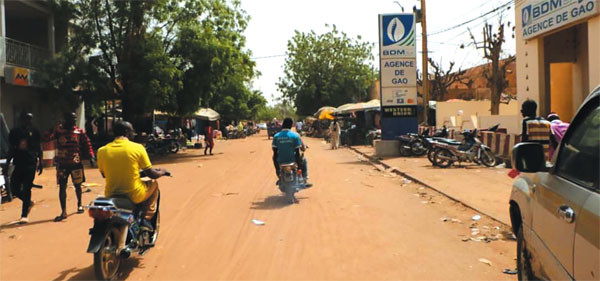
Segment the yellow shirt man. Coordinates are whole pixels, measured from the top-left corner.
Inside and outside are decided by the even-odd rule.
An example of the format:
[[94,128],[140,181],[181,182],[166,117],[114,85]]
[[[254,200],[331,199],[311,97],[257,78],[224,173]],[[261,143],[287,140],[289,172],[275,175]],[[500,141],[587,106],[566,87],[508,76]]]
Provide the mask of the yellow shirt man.
[[126,194],[136,204],[141,203],[146,197],[146,186],[140,177],[140,170],[145,170],[151,168],[152,166],[145,148],[140,144],[124,139],[115,139],[114,141],[98,149],[97,162],[100,171],[105,177],[106,183],[104,196],[109,197],[114,194]]

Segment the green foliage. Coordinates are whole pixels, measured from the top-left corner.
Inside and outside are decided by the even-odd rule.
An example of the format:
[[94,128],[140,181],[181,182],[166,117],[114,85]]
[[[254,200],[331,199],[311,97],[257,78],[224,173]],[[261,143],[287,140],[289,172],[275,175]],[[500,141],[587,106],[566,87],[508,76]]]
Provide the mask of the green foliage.
[[256,116],[255,120],[266,121],[270,121],[274,118],[281,120],[286,117],[290,117],[297,121],[298,117],[296,111],[290,104],[286,103],[280,103],[274,106],[267,106],[260,108]]
[[351,102],[365,101],[368,96],[368,89],[376,78],[376,73],[369,61],[373,60],[372,52],[373,44],[361,42],[361,38],[351,39],[345,33],[340,31],[333,25],[332,30],[324,34],[317,34],[313,31],[306,33],[296,31],[295,35],[288,43],[288,57],[285,64],[284,76],[280,78],[278,85],[285,100],[293,102],[301,115],[310,115],[323,106],[337,106]]
[[[48,92],[60,97],[57,101],[70,106],[82,97],[86,102],[97,104],[103,99],[121,99],[123,108],[123,115],[126,120],[134,120],[155,109],[184,116],[194,112],[202,106],[213,108],[225,116],[237,119],[253,116],[266,102],[259,92],[252,92],[249,87],[251,80],[257,75],[249,52],[243,51],[245,42],[243,35],[248,19],[238,0],[179,0],[129,1],[87,0],[61,1],[54,0],[51,5],[57,16],[57,22],[68,23],[72,31],[68,45],[46,64],[43,77],[39,80],[44,81]],[[63,101],[69,98],[69,104]]]

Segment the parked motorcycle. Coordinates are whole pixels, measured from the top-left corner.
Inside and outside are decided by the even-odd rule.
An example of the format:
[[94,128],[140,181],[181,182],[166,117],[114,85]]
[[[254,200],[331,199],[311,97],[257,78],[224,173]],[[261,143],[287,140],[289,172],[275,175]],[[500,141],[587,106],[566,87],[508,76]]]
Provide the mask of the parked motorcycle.
[[180,148],[180,144],[178,140],[174,138],[168,137],[162,138],[156,137],[151,135],[150,139],[148,141],[145,145],[146,151],[151,154],[156,154],[163,155],[169,153],[177,153]]
[[492,167],[496,165],[496,159],[494,154],[491,149],[482,143],[477,137],[477,129],[470,131],[466,131],[463,133],[464,139],[460,144],[437,143],[437,148],[434,154],[434,165],[442,168],[446,168],[450,166],[455,162],[472,162],[478,164],[482,164],[489,167]]
[[[97,279],[102,280],[112,280],[117,275],[121,261],[136,253],[141,256],[154,246],[157,240],[160,228],[160,193],[159,195],[156,212],[153,219],[149,222],[152,224],[153,231],[144,225],[142,220],[143,216],[142,210],[126,197],[114,197],[110,198],[98,197],[87,207],[89,215],[94,219],[94,226],[88,231],[91,236],[87,251],[94,254],[94,269]],[[124,248],[120,249],[119,247],[121,239],[125,239]],[[171,174],[167,172],[167,177]]]
[[400,142],[400,152],[401,156],[412,156],[410,155],[419,156],[423,155],[428,151],[426,146],[425,141],[429,134],[429,130],[427,129],[421,134],[417,134],[411,133],[397,137]]

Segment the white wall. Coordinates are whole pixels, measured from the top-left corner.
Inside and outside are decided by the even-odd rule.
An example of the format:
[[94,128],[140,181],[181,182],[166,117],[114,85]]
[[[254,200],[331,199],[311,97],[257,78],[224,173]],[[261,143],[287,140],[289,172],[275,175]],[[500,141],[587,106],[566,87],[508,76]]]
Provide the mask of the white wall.
[[[446,102],[437,102],[436,109],[436,126],[441,128],[445,123],[447,127],[452,127],[450,120],[451,120],[451,116],[457,116],[457,111],[462,110],[463,111],[462,118],[462,127],[470,129],[474,127],[472,122],[470,121],[472,115],[476,116],[478,121],[483,116],[491,116],[490,107],[492,103],[488,100],[484,100],[482,101],[468,101]],[[512,101],[508,104],[500,104],[500,116],[519,116],[519,103]],[[515,124],[503,123],[515,118],[510,119],[502,119],[503,121],[501,127],[505,128],[514,127]],[[487,127],[483,125],[479,125],[478,128]],[[494,120],[492,119],[488,118],[485,120]],[[501,123],[500,121],[493,124]],[[461,124],[457,124],[459,128]]]

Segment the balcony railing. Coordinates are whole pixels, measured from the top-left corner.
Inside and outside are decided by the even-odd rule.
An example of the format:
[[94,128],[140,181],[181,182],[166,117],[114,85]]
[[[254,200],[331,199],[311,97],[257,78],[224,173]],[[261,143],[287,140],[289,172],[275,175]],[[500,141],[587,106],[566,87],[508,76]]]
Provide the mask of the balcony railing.
[[36,69],[41,67],[44,61],[50,57],[50,51],[46,49],[34,45],[8,38],[0,38],[3,42],[0,41],[5,47],[5,54],[3,54],[5,59],[5,63],[8,64],[27,68]]

